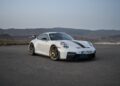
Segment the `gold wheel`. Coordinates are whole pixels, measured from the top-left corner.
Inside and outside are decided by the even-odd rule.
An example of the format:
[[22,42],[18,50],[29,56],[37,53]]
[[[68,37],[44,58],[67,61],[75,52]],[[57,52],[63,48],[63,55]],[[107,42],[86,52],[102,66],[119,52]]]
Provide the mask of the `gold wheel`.
[[50,50],[50,58],[53,60],[58,60],[59,58],[59,54],[58,50],[56,46],[52,46]]

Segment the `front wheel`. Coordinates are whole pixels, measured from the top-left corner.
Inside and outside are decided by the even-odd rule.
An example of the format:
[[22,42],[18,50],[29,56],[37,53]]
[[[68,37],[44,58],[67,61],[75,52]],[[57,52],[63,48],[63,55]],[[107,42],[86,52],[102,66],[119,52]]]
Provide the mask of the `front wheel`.
[[49,53],[50,58],[55,61],[58,60],[59,60],[59,55],[60,57],[59,52],[56,46],[51,46]]

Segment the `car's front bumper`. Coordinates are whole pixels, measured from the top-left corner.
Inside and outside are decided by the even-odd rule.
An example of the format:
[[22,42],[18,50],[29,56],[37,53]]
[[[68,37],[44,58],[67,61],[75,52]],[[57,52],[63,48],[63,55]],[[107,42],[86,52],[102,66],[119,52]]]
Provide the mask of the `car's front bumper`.
[[[73,59],[71,58],[75,59],[77,58],[80,59],[93,58],[94,58],[96,53],[96,49],[94,48],[86,48],[82,49],[66,49],[62,50],[64,49],[59,49],[60,55],[60,59]],[[87,51],[92,51],[89,53],[83,53],[85,52],[89,52]]]
[[76,59],[76,60],[81,59],[90,59],[95,58],[96,52],[89,54],[77,54],[72,52],[68,52],[67,55],[67,60]]

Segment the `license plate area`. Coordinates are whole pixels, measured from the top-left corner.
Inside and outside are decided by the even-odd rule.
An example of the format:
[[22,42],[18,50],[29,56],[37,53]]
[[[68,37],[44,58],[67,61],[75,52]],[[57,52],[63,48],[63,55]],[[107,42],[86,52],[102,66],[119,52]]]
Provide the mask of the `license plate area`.
[[81,54],[91,54],[93,52],[91,51],[81,51]]

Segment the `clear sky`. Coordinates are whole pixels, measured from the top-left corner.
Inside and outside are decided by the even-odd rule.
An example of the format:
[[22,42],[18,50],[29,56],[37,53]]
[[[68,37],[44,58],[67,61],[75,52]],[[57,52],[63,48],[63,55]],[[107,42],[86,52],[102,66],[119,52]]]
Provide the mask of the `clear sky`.
[[45,28],[60,27],[64,27],[80,29],[90,29],[94,30],[99,29],[116,29],[120,30],[120,0],[0,0],[0,28],[5,28],[3,29],[10,28]]

